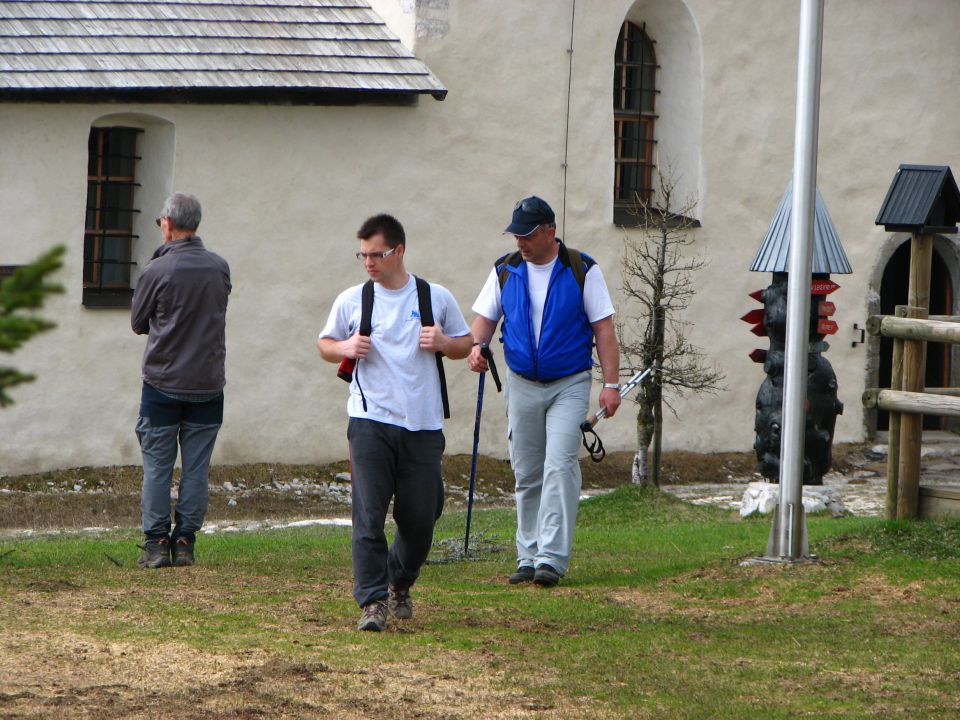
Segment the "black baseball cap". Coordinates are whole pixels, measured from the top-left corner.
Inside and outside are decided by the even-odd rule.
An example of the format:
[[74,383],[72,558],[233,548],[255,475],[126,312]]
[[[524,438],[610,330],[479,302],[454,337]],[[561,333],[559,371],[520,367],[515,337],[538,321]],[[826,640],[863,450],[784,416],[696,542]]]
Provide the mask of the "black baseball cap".
[[510,234],[522,237],[532,234],[541,224],[555,223],[555,214],[547,202],[536,196],[531,196],[517,202],[514,208],[510,225],[504,230],[504,234]]

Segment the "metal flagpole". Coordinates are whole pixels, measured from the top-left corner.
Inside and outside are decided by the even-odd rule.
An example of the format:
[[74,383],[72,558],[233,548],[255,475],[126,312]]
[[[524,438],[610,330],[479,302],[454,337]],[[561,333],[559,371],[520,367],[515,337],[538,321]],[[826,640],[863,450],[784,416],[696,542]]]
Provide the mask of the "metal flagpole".
[[801,0],[796,114],[790,246],[789,250],[783,410],[779,488],[780,494],[765,560],[791,561],[809,558],[802,498],[810,309],[818,140],[819,106],[824,0]]

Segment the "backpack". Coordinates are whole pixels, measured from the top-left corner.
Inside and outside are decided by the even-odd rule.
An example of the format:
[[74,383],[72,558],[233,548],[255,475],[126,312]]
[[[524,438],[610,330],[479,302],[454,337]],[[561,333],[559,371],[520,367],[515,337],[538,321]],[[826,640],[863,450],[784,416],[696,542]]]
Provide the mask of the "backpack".
[[[359,335],[370,336],[372,329],[372,315],[374,296],[374,284],[372,280],[367,280],[363,286],[361,298],[361,317],[359,329]],[[435,325],[432,313],[432,303],[429,282],[415,275],[420,318],[422,328]],[[442,361],[442,352],[435,353],[440,383],[441,396],[445,420],[450,418],[449,403],[444,369]]]
[[[584,288],[586,274],[592,266],[596,264],[594,260],[575,249],[569,248],[560,241],[559,255],[560,261],[571,268],[582,293]],[[497,270],[499,284],[501,291],[510,273],[508,267],[518,267],[523,260],[520,250],[503,256],[494,263]]]

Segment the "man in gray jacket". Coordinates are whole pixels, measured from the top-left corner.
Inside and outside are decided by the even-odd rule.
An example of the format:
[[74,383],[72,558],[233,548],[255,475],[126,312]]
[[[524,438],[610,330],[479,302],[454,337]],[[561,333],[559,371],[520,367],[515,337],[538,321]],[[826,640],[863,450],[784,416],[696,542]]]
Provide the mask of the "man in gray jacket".
[[[136,431],[142,451],[144,475],[141,497],[142,529],[146,538],[138,566],[151,568],[193,565],[195,536],[202,526],[208,504],[208,467],[223,416],[225,373],[225,316],[231,287],[229,266],[223,258],[207,250],[196,233],[201,217],[201,206],[196,197],[176,192],[165,201],[158,223],[164,243],[158,248],[138,279],[132,302],[131,325],[136,334],[149,334],[144,354],[142,396]],[[182,471],[172,533],[170,490],[179,441]]]

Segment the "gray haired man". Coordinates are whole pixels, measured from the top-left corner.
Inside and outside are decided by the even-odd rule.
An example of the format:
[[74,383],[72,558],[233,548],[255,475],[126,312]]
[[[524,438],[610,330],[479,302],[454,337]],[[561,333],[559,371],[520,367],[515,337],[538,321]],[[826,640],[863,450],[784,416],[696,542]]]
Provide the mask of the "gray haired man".
[[[131,325],[136,334],[148,334],[142,369],[143,381],[140,410],[136,428],[142,454],[144,475],[141,496],[142,529],[146,539],[137,565],[150,568],[193,565],[195,536],[202,526],[208,505],[208,467],[223,416],[225,373],[225,318],[231,285],[229,266],[223,258],[207,250],[196,233],[201,217],[201,205],[195,196],[176,192],[167,199],[156,222],[161,230],[163,241],[138,279],[132,302]],[[172,534],[170,493],[179,443],[182,471]]]

